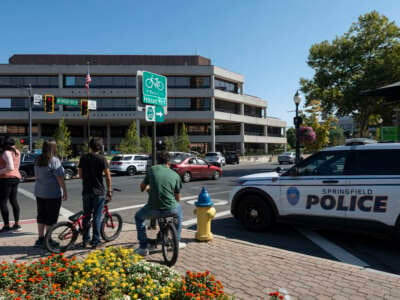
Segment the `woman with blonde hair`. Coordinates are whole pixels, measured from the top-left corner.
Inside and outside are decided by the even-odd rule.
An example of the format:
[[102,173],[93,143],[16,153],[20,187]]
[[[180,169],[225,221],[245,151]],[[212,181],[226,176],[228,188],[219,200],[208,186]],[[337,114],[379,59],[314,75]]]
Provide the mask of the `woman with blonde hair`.
[[[19,225],[20,209],[17,200],[18,185],[20,181],[21,177],[19,170],[20,160],[21,156],[19,150],[15,146],[15,140],[11,137],[5,137],[2,146],[3,151],[0,156],[0,208],[2,217],[4,222],[4,226],[0,231],[2,233],[7,232],[12,230],[17,231],[21,231],[21,226]],[[7,203],[9,199],[13,211],[14,219],[14,223],[13,227],[10,227],[9,220],[9,213]]]
[[36,159],[34,170],[36,179],[34,192],[37,202],[37,221],[39,238],[35,243],[35,247],[44,247],[44,242],[45,232],[49,227],[57,222],[61,206],[61,202],[67,200],[67,193],[64,178],[64,169],[59,158],[57,156],[57,145],[55,141],[44,141],[42,149],[42,154]]

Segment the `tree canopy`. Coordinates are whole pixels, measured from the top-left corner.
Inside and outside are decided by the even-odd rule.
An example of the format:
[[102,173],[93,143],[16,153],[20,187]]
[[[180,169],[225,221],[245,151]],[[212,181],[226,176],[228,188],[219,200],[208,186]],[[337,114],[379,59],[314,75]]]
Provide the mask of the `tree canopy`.
[[124,153],[138,153],[140,150],[140,140],[138,136],[136,125],[136,121],[132,121],[132,122],[127,132],[125,137],[122,139],[119,147],[121,152]]
[[60,119],[59,125],[54,134],[54,138],[57,144],[57,147],[58,155],[63,159],[71,155],[72,154],[71,143],[71,134],[66,124],[64,119]]
[[359,16],[358,22],[352,24],[347,32],[331,41],[325,41],[313,45],[310,49],[307,64],[316,71],[312,79],[301,79],[301,90],[306,94],[306,106],[310,100],[317,99],[321,101],[321,107],[324,113],[334,112],[339,116],[352,115],[359,125],[361,134],[365,135],[370,115],[375,114],[384,115],[388,108],[382,105],[383,99],[359,96],[361,91],[376,88],[400,80],[400,29],[394,22],[390,22],[388,18],[375,11]]

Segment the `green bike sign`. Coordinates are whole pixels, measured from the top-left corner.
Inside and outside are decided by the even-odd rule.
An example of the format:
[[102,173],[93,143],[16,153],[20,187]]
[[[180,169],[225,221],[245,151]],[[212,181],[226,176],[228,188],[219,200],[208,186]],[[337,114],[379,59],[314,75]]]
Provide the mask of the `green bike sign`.
[[142,83],[143,103],[152,105],[163,106],[167,106],[167,78],[164,76],[146,71],[143,71]]

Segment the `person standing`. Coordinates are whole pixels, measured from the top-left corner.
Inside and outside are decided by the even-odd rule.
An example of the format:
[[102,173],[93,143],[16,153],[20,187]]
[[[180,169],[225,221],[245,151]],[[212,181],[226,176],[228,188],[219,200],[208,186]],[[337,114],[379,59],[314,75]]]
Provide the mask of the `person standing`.
[[[3,151],[0,157],[0,206],[1,214],[3,219],[4,225],[0,231],[0,233],[11,231],[22,231],[20,224],[19,226],[20,208],[17,199],[18,184],[19,184],[21,177],[19,170],[21,156],[19,150],[15,146],[15,140],[11,137],[5,137],[3,144]],[[9,218],[9,212],[7,204],[9,199],[13,212],[14,218],[14,223],[13,227],[10,227]]]
[[35,247],[42,247],[44,244],[44,240],[45,234],[50,226],[57,223],[62,201],[67,201],[67,192],[64,180],[64,169],[60,160],[57,156],[57,145],[55,141],[44,141],[42,148],[42,154],[35,160],[34,171],[36,180],[35,183],[34,192],[37,202],[37,215],[38,239],[35,243]]
[[[86,248],[90,240],[90,229],[89,225],[90,215],[93,214],[93,229],[91,243],[92,249],[96,249],[100,243],[100,237],[101,217],[105,202],[105,195],[108,201],[110,201],[112,196],[111,177],[108,163],[104,156],[99,153],[103,147],[103,142],[101,138],[94,139],[91,139],[89,143],[90,153],[83,155],[80,159],[78,169],[79,176],[82,180],[82,186],[83,212],[85,217],[83,221],[84,232],[83,235],[82,247]],[[107,191],[105,191],[103,180],[103,172],[105,176]]]
[[186,247],[186,243],[180,242],[183,217],[182,209],[179,203],[180,199],[180,191],[182,187],[181,177],[174,171],[170,169],[170,154],[166,151],[162,151],[157,160],[159,164],[151,167],[140,186],[142,192],[147,191],[149,195],[147,204],[138,211],[134,216],[137,230],[137,237],[139,241],[139,248],[135,249],[135,253],[145,257],[149,252],[145,221],[153,217],[161,216],[167,214],[174,214],[178,217],[177,230],[179,244],[179,248],[181,249]]

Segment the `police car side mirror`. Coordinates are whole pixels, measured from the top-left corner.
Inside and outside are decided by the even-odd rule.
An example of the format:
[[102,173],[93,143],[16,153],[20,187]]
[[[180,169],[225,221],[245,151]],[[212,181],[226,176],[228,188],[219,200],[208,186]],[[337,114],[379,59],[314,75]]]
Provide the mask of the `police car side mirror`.
[[275,172],[279,174],[280,173],[282,172],[282,168],[278,166],[275,170]]

